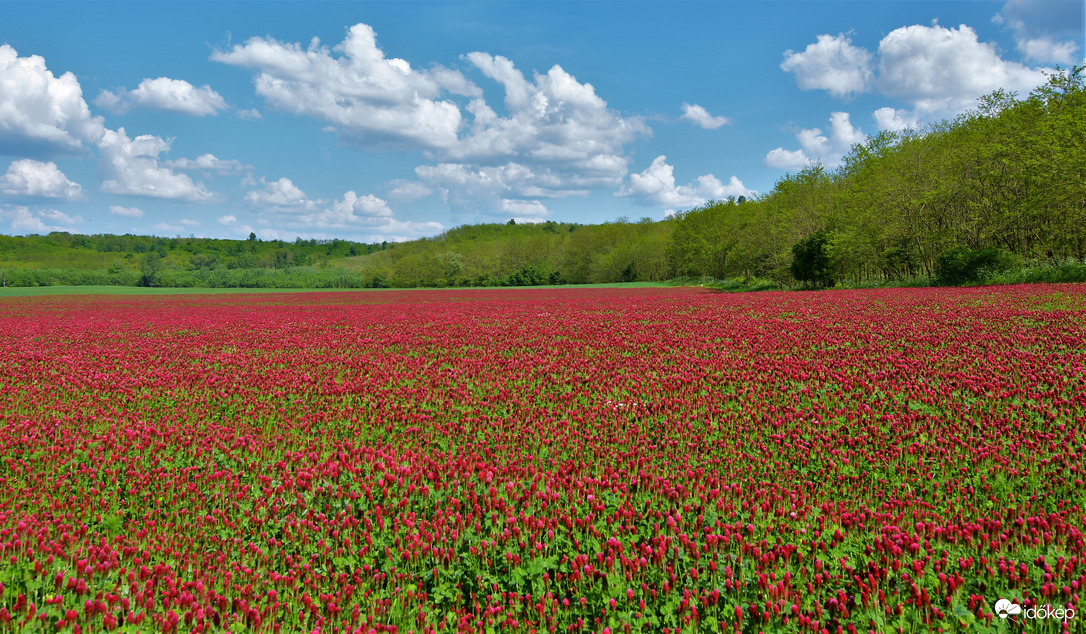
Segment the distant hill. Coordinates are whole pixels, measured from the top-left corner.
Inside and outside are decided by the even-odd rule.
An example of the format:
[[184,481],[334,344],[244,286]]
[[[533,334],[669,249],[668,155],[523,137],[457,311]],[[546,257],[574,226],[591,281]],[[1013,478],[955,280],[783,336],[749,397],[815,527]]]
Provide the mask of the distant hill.
[[361,282],[357,275],[343,268],[330,268],[330,263],[344,258],[381,250],[386,245],[357,243],[343,240],[262,241],[252,237],[248,240],[193,238],[167,238],[147,236],[99,234],[87,235],[54,232],[47,235],[0,236],[0,283],[6,286],[85,285],[247,287],[314,287],[359,286]]
[[7,286],[74,285],[114,285],[302,288],[375,287],[520,286],[596,282],[661,281],[671,276],[666,253],[674,223],[645,220],[637,223],[619,222],[597,225],[559,223],[474,225],[456,228],[436,237],[401,243],[366,244],[340,240],[275,241],[153,237],[129,235],[84,235],[55,232],[47,235],[0,236],[0,282]]
[[633,223],[622,220],[600,225],[586,225],[551,222],[536,224],[486,224],[459,227],[434,238],[398,244],[393,248],[341,260],[334,264],[359,272],[373,284],[398,287],[491,286],[519,286],[647,281],[662,281],[673,277],[667,254],[674,226],[674,222],[645,220]]

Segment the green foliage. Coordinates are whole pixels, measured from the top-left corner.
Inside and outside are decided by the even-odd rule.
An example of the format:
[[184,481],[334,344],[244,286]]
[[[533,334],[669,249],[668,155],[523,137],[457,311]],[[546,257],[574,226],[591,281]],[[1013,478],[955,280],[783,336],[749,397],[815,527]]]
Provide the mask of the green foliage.
[[437,237],[396,244],[365,244],[341,240],[262,241],[252,232],[246,240],[231,240],[53,233],[46,236],[0,236],[0,285],[92,284],[280,288],[379,287],[429,287],[656,282],[675,278],[741,280],[740,287],[845,284],[865,287],[931,281],[948,284],[1010,280],[1078,280],[1086,262],[1086,94],[1082,67],[1056,73],[1024,100],[998,90],[979,101],[977,110],[952,121],[901,132],[883,132],[854,147],[836,170],[816,163],[780,179],[770,193],[750,199],[712,201],[659,222],[621,218],[599,225],[510,222],[457,227]]
[[0,274],[6,287],[81,286],[136,286],[140,278],[139,272],[111,267],[106,270],[90,270],[55,268],[41,268],[37,269],[19,268],[4,269]]
[[45,236],[0,236],[0,283],[9,286],[100,285],[232,288],[326,288],[361,287],[366,283],[357,272],[329,265],[350,256],[378,251],[382,247],[341,240],[297,240],[292,243],[281,241],[229,240],[104,234],[91,236],[55,232]]
[[526,266],[506,277],[502,279],[500,285],[503,286],[540,286],[548,283],[549,276],[545,275],[534,267],[530,266]]
[[[710,288],[732,292],[746,292],[770,290],[779,290],[782,286],[771,280],[763,278],[732,278],[723,280],[703,280],[699,284]],[[690,280],[682,280],[691,283],[697,283],[696,281]]]
[[[834,279],[856,286],[915,283],[918,278],[943,283],[1006,279],[1021,262],[1032,262],[1030,278],[1076,278],[1078,265],[1086,263],[1086,148],[1086,95],[1082,67],[1054,73],[1048,83],[1021,100],[999,90],[980,100],[977,110],[952,121],[901,132],[884,132],[854,147],[834,171],[817,164],[781,179],[770,193],[742,204],[714,203],[676,215],[672,242],[667,251],[674,274],[721,279],[763,277],[785,286],[795,281],[824,286]],[[813,245],[809,237],[827,226],[833,231]],[[1061,273],[1045,273],[1060,267]]]
[[959,245],[939,255],[936,262],[935,271],[937,284],[946,285],[958,285],[970,282],[978,283],[983,282],[992,274],[1008,270],[1011,266],[1010,256],[999,249],[994,247],[977,250],[972,250],[966,247]]
[[737,234],[735,225],[741,223],[737,216],[738,209],[735,203],[711,201],[705,205],[679,214],[673,240],[667,252],[672,267],[678,275],[705,275],[722,278],[726,276],[729,253],[734,249]]
[[157,251],[151,251],[144,256],[141,266],[141,276],[139,286],[150,287],[159,286],[163,268],[162,257]]
[[832,286],[835,281],[834,267],[829,251],[830,235],[824,231],[818,231],[797,243],[792,247],[793,258],[790,268],[792,276],[797,280],[818,287],[825,287]]
[[992,284],[1077,283],[1086,282],[1086,263],[1072,261],[1060,262],[1054,264],[1048,261],[1036,261],[1007,271],[990,274],[985,281]]
[[436,237],[399,244],[394,248],[355,258],[346,258],[333,264],[359,272],[368,280],[376,280],[393,287],[507,286],[529,286],[562,284],[617,283],[627,281],[663,281],[674,275],[666,257],[674,222],[612,222],[599,225],[578,225],[552,222],[535,224],[491,224],[460,226]]

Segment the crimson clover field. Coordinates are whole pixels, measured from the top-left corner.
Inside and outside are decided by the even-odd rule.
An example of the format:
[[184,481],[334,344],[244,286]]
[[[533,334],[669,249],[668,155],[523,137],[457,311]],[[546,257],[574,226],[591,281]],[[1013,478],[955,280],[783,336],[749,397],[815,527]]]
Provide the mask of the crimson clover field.
[[[241,295],[61,296],[0,299],[0,631],[239,632],[775,632],[1082,631],[1086,559],[1086,286],[1064,286],[730,294],[683,288],[417,291]],[[992,607],[1002,597],[1026,608],[1064,609],[1065,619],[999,618]]]

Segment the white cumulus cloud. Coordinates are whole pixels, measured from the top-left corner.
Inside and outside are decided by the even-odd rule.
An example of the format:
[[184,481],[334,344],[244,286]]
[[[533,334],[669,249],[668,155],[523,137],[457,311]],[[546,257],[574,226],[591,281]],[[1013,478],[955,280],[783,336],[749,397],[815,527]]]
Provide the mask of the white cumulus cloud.
[[246,194],[245,199],[249,204],[263,208],[282,211],[291,211],[312,210],[319,204],[320,200],[314,201],[309,199],[305,193],[293,183],[291,179],[284,177],[270,182],[262,178],[261,183],[264,188],[252,190]]
[[0,145],[28,154],[34,152],[52,153],[77,151],[84,147],[84,143],[96,143],[102,136],[104,129],[101,118],[93,116],[83,98],[81,87],[74,74],[68,72],[56,77],[46,66],[44,59],[39,56],[19,57],[15,49],[7,44],[0,44]]
[[726,185],[711,174],[702,175],[687,185],[677,185],[674,175],[674,167],[666,162],[666,156],[662,155],[654,159],[651,165],[642,172],[631,174],[627,183],[615,194],[624,197],[630,197],[644,204],[655,205],[671,209],[701,205],[710,200],[753,195],[752,191],[746,188],[740,180],[733,175]]
[[55,209],[34,209],[24,206],[0,206],[0,220],[8,223],[11,232],[18,234],[24,234],[33,233],[42,234],[54,231],[75,231],[77,226],[84,222],[81,216],[71,216]]
[[186,81],[164,77],[144,79],[135,90],[102,91],[95,101],[98,105],[117,113],[123,113],[135,108],[175,112],[195,116],[214,115],[228,107],[223,97],[208,85],[197,87]]
[[454,212],[474,221],[488,221],[507,217],[515,206],[524,217],[531,215],[527,210],[543,213],[546,208],[541,199],[549,199],[588,195],[591,187],[596,185],[595,176],[588,174],[579,176],[563,174],[544,166],[535,166],[513,162],[495,166],[484,166],[461,163],[444,163],[418,166],[415,170],[421,182],[439,193]]
[[258,71],[255,81],[256,91],[274,107],[290,112],[312,116],[332,124],[345,140],[367,148],[388,145],[429,148],[446,148],[455,145],[461,121],[460,109],[453,103],[439,98],[442,91],[450,88],[475,93],[466,79],[456,77],[458,73],[445,69],[432,73],[413,69],[405,60],[386,57],[376,43],[376,35],[369,25],[355,24],[341,43],[330,50],[314,38],[307,48],[269,38],[253,38],[227,51],[215,51],[213,60]]
[[526,200],[504,199],[501,202],[502,211],[513,216],[513,219],[517,222],[525,222],[530,223],[537,222],[541,222],[547,217],[551,215],[551,211],[539,200]]
[[481,99],[473,99],[466,108],[473,118],[459,145],[443,153],[449,160],[416,168],[419,180],[441,194],[453,210],[476,222],[508,216],[510,205],[540,213],[546,208],[541,199],[588,195],[592,189],[619,186],[629,169],[624,146],[649,130],[639,118],[625,118],[610,108],[590,84],[582,83],[556,64],[545,74],[536,73],[530,82],[508,58],[475,51],[465,57],[485,75],[503,87],[505,115],[499,114]]
[[[0,44],[0,146],[26,154],[81,151],[89,145],[97,147],[103,179],[99,189],[109,193],[194,201],[210,200],[213,195],[185,174],[179,174],[160,162],[159,156],[169,150],[170,142],[154,135],[143,135],[129,139],[123,127],[113,131],[104,127],[101,117],[91,116],[78,81],[70,71],[58,78],[46,67],[44,59],[38,56],[19,57],[13,47]],[[52,197],[71,198],[80,187],[62,175],[53,163],[34,162],[15,165],[4,178],[8,189],[22,187],[53,187],[52,194],[36,194]]]
[[525,164],[512,162],[497,166],[482,166],[459,163],[443,163],[436,165],[423,165],[416,167],[415,171],[422,181],[438,188],[446,195],[467,194],[473,199],[483,194],[490,194],[500,198],[511,197],[517,198],[528,197],[562,198],[588,194],[587,182],[581,180],[566,178],[545,168],[537,169]]
[[170,168],[184,170],[196,170],[221,174],[229,174],[240,173],[252,169],[252,166],[246,165],[235,159],[220,159],[209,153],[199,156],[195,159],[182,158],[177,160],[166,161],[165,165]]
[[388,196],[396,201],[403,202],[411,202],[435,194],[432,188],[420,182],[398,179],[391,182]]
[[54,162],[42,162],[31,159],[22,159],[11,163],[6,173],[0,177],[0,192],[10,196],[24,197],[34,197],[71,200],[78,200],[83,198],[81,186],[67,178]]
[[145,213],[143,210],[137,207],[127,207],[116,205],[110,205],[109,210],[110,214],[119,216],[137,218],[143,217]]
[[1076,58],[1076,52],[1080,49],[1079,45],[1070,40],[1056,41],[1046,37],[1025,38],[1018,41],[1018,46],[1028,58],[1039,61],[1050,62],[1070,66],[1081,60]]
[[803,52],[785,51],[785,61],[780,65],[784,71],[794,73],[799,87],[804,90],[820,89],[825,90],[838,97],[846,97],[867,91],[873,76],[871,67],[872,53],[860,47],[853,46],[850,38],[844,34],[833,36],[825,34],[818,36],[816,42],[808,45]]
[[211,199],[212,195],[200,184],[196,183],[187,175],[177,173],[161,165],[158,158],[161,153],[168,151],[170,143],[160,137],[149,135],[140,135],[131,140],[122,127],[116,131],[107,130],[99,144],[105,178],[101,186],[102,191],[115,194],[134,195],[181,200],[199,201]]
[[867,137],[861,129],[852,125],[849,114],[844,112],[833,112],[830,117],[830,126],[828,136],[821,128],[802,129],[795,134],[802,149],[789,150],[779,147],[767,153],[764,162],[767,166],[787,170],[801,169],[809,163],[818,162],[830,166],[837,165],[854,144],[865,142]]
[[915,114],[906,110],[891,108],[893,107],[883,107],[874,111],[873,116],[877,126],[880,131],[892,131],[897,132],[918,126],[919,120]]
[[[439,233],[446,228],[439,222],[410,222],[397,219],[387,201],[371,194],[361,195],[352,190],[346,192],[343,197],[330,203],[321,199],[311,199],[287,177],[273,181],[261,180],[262,188],[250,191],[244,199],[255,209],[260,235],[285,237],[290,231],[300,236],[327,237],[331,231],[338,235],[351,235],[358,239],[410,239]],[[248,225],[240,225],[237,216],[229,215],[218,218],[221,224],[244,229],[246,233],[253,228]]]
[[343,41],[330,49],[315,39],[306,45],[260,37],[212,54],[212,60],[255,70],[255,89],[272,107],[321,120],[349,144],[365,149],[403,148],[421,150],[433,164],[423,166],[416,185],[398,182],[389,196],[405,201],[434,192],[464,207],[502,214],[502,200],[527,200],[587,193],[590,188],[617,187],[627,173],[626,144],[650,131],[639,117],[625,117],[609,107],[590,84],[581,82],[557,65],[528,79],[508,58],[477,51],[464,55],[460,60],[504,90],[503,108],[487,103],[482,89],[460,71],[437,65],[421,70],[402,59],[390,57],[378,46],[375,31],[365,23],[352,26]]
[[601,163],[593,159],[613,157],[622,154],[623,146],[649,130],[640,119],[623,117],[609,107],[590,84],[582,83],[556,64],[545,74],[535,74],[532,81],[528,81],[509,59],[482,52],[472,52],[465,57],[485,75],[503,86],[505,93],[504,105],[508,115],[501,116],[479,98],[466,107],[473,116],[473,122],[462,143],[447,154],[450,158],[462,160],[533,159],[543,163],[560,164],[569,168],[583,167],[599,172],[600,176],[621,179],[625,172],[625,163],[620,174],[615,172],[616,162]]
[[[801,53],[787,51],[782,69],[793,74],[800,88],[825,90],[836,97],[845,98],[861,92],[873,92],[906,102],[908,109],[882,107],[873,114],[877,125],[882,130],[902,129],[926,121],[954,116],[975,106],[977,98],[999,89],[1025,94],[1045,81],[1046,68],[1035,68],[1004,59],[994,44],[980,41],[975,30],[965,24],[952,29],[933,24],[905,26],[894,30],[882,38],[875,52],[854,45],[847,35],[821,35]],[[803,156],[779,148],[767,155],[767,165],[796,167],[800,160],[813,157],[809,151]]]
[[343,199],[335,201],[330,205],[316,212],[300,216],[299,221],[307,225],[315,226],[324,229],[358,229],[362,227],[369,227],[387,225],[393,218],[393,213],[386,201],[371,194],[359,196],[353,190],[345,193]]
[[938,25],[928,26],[914,25],[897,29],[884,37],[879,46],[879,70],[877,84],[882,94],[911,102],[919,115],[948,116],[972,107],[978,97],[997,89],[1026,93],[1046,80],[1043,70],[1030,68],[1018,63],[1003,60],[993,44],[978,41],[975,30],[965,25],[950,29]]
[[998,14],[992,18],[994,22],[1005,25],[1013,31],[1017,47],[1027,58],[1040,63],[1052,63],[1067,66],[1084,63],[1083,57],[1077,54],[1081,47],[1083,26],[1086,21],[1086,6],[1079,0],[1008,0]]
[[721,116],[713,116],[702,106],[695,104],[684,103],[682,107],[684,112],[682,118],[688,120],[705,129],[717,129],[732,122],[727,117]]
[[795,150],[786,150],[782,147],[778,147],[768,152],[764,160],[765,165],[774,168],[788,170],[797,170],[801,169],[813,160],[801,149]]

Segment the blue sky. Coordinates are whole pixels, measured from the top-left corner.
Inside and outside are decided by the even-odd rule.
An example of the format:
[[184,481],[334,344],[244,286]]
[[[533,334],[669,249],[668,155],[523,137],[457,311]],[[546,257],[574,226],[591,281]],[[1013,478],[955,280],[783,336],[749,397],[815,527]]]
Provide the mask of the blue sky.
[[1082,1],[811,1],[585,2],[0,2],[0,233],[125,233],[238,238],[255,231],[261,239],[344,238],[366,241],[405,240],[469,223],[554,220],[589,223],[663,216],[710,200],[769,191],[778,178],[815,160],[833,166],[852,144],[885,129],[900,129],[955,116],[998,87],[1026,94],[1054,68],[1084,62]]

